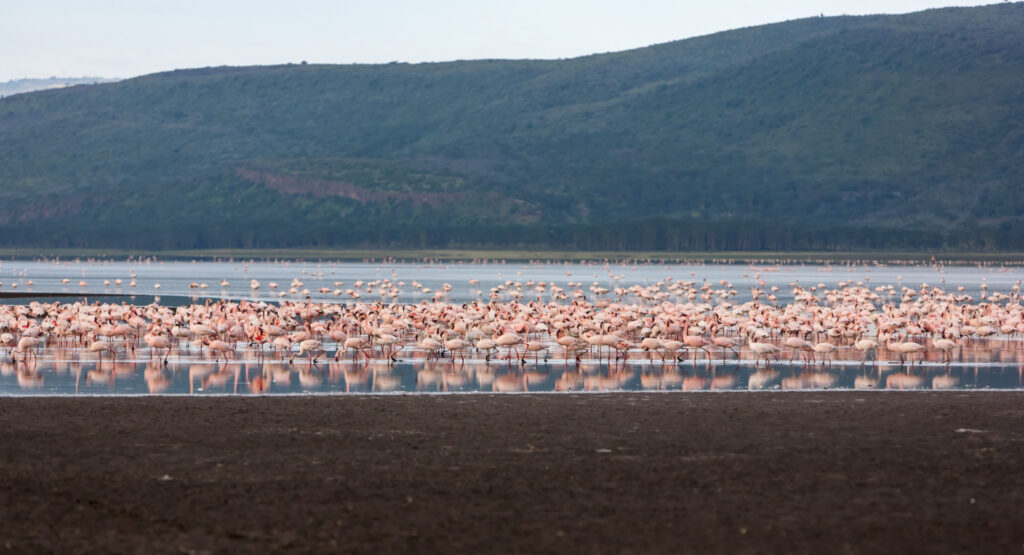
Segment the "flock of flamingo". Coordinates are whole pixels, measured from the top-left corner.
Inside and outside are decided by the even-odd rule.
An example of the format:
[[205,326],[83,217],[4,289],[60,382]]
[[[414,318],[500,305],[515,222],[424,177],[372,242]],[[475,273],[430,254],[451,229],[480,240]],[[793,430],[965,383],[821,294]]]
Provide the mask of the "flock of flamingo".
[[[431,301],[409,304],[355,301],[351,303],[216,301],[180,306],[53,302],[0,306],[0,346],[10,362],[29,364],[44,347],[60,347],[102,358],[149,356],[165,361],[172,351],[206,352],[228,364],[242,347],[252,347],[255,358],[293,361],[302,356],[311,366],[326,358],[395,361],[406,358],[462,364],[467,360],[502,361],[510,367],[555,359],[567,365],[589,360],[619,364],[631,359],[666,364],[703,360],[751,360],[758,366],[784,360],[794,364],[831,365],[834,359],[872,364],[881,359],[914,364],[929,356],[950,363],[958,352],[981,338],[1004,338],[1012,342],[1024,332],[1018,282],[1006,293],[984,291],[981,303],[966,294],[923,285],[920,289],[890,286],[867,287],[861,282],[839,281],[835,287],[792,285],[792,303],[778,303],[778,287],[754,289],[750,302],[731,304],[736,292],[725,280],[719,286],[667,278],[650,285],[607,288],[570,283],[571,291],[550,283],[509,281],[490,290],[490,301],[446,302],[442,295],[452,287],[446,284]],[[550,302],[523,300],[528,291],[551,292]],[[396,286],[385,278],[369,285],[384,292]]]

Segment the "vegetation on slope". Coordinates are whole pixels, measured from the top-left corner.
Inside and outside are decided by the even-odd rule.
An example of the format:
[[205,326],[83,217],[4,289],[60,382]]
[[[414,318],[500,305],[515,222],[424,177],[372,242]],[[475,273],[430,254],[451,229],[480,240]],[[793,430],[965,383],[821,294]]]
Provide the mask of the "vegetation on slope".
[[1024,25],[1024,3],[889,16],[817,18],[733,31],[623,52],[556,61],[500,61],[338,66],[314,65],[198,69],[157,74],[110,84],[33,93],[0,99],[0,207],[0,245],[162,248],[325,246],[456,247],[526,247],[645,250],[954,248],[1019,249],[1024,242],[1024,47],[1018,37]]

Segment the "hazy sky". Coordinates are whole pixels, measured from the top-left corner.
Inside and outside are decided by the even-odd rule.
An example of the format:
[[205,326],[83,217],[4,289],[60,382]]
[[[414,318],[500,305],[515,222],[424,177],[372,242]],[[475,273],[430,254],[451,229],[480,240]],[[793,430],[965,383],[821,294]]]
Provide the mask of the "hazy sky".
[[557,58],[620,50],[747,26],[819,15],[901,13],[941,6],[990,4],[994,2],[924,0],[741,0],[694,1],[670,0],[268,0],[0,0],[0,81],[23,77],[76,76],[126,77],[184,67],[271,64],[302,61],[329,63],[449,60],[483,58]]

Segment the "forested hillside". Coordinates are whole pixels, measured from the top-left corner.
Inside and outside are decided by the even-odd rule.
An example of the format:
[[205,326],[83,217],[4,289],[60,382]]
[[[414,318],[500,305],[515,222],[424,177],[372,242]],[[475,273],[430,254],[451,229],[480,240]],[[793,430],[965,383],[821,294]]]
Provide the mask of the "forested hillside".
[[1022,250],[1024,241],[1024,3],[1006,3],[978,8],[944,9],[897,16],[815,18],[744,29],[623,52],[563,60],[490,60],[421,64],[226,67],[173,71],[107,84],[21,94],[0,99],[0,245],[164,248],[321,246],[378,247],[523,247],[666,250],[757,250],[925,248]]

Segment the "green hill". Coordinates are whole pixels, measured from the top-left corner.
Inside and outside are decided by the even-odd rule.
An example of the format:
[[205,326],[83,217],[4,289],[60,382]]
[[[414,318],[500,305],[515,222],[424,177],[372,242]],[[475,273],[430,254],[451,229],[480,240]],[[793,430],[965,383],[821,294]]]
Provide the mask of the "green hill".
[[565,60],[490,60],[421,64],[224,67],[166,72],[113,83],[31,93],[0,98],[0,239],[4,245],[163,248],[330,246],[361,247],[525,247],[662,250],[751,249],[949,248],[1022,249],[1024,237],[1024,3],[1007,3],[977,8],[942,9],[897,16],[815,18],[743,29],[634,50]]

